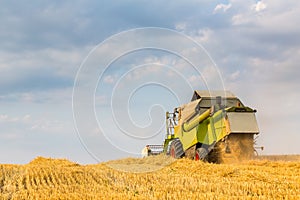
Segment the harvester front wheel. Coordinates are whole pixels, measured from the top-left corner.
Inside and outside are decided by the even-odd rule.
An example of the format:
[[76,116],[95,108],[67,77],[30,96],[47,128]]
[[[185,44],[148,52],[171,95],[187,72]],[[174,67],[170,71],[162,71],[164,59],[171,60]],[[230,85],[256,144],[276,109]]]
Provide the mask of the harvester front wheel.
[[181,143],[179,139],[175,139],[171,142],[170,151],[170,156],[174,158],[181,158],[184,154],[183,148]]

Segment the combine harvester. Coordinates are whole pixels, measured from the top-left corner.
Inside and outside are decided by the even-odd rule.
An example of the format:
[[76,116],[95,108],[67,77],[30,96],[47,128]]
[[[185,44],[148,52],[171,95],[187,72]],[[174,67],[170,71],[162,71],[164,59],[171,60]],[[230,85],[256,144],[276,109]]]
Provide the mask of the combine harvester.
[[242,102],[234,95],[228,91],[195,91],[190,102],[174,109],[174,113],[166,112],[166,123],[167,133],[163,145],[149,145],[152,154],[157,154],[162,152],[175,158],[187,157],[196,160],[205,160],[209,162],[220,163],[237,162],[246,159],[251,159],[254,155],[255,150],[254,145],[254,137],[259,131],[255,115],[256,111],[249,107],[244,106]]

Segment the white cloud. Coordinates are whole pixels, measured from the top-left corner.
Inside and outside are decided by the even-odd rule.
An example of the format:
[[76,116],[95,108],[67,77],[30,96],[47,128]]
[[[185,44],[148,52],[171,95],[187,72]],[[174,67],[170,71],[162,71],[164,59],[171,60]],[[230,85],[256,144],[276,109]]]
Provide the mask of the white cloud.
[[216,87],[222,87],[222,82],[223,77],[220,77],[217,69],[213,67],[209,66],[210,67],[205,67],[200,71],[196,74],[193,74],[188,77],[189,84],[190,83],[194,88],[199,89],[205,89],[207,86],[208,88],[209,89],[216,89]]
[[32,122],[31,116],[28,114],[27,114],[23,116],[11,116],[7,114],[1,114],[0,117],[0,122],[9,122],[18,123],[22,123],[30,121]]
[[[43,49],[26,51],[21,52],[10,52],[0,51],[0,71],[2,74],[5,73],[5,77],[9,77],[10,79],[14,77],[18,79],[23,78],[27,75],[26,72],[37,71],[43,69],[45,73],[50,71],[54,74],[57,74],[63,77],[69,77],[73,78],[76,72],[84,58],[92,48],[89,45],[84,47],[77,48],[59,49],[47,48]],[[18,73],[15,72],[18,71]]]
[[27,131],[41,131],[49,133],[55,133],[59,132],[64,129],[64,124],[62,121],[43,118],[33,118],[30,114],[26,114],[22,116],[12,116],[5,114],[1,114],[0,117],[0,123],[7,125],[9,125],[6,123],[8,123],[13,125],[8,129],[12,129],[11,130],[7,132],[17,131],[15,130],[18,126],[22,131],[18,133],[23,134]]
[[176,24],[175,25],[175,29],[179,31],[184,31],[186,28],[186,23],[180,22]]
[[199,76],[195,75],[191,75],[188,79],[189,82],[192,86],[197,87],[199,84],[200,83],[203,81],[201,77],[202,76],[197,75]]
[[27,114],[24,116],[23,115],[22,121],[25,122],[29,122],[31,119],[31,115]]
[[103,80],[105,84],[106,83],[111,84],[115,82],[115,78],[111,75],[106,75],[108,76],[105,76]]
[[20,96],[20,100],[24,102],[33,102],[34,101],[34,97],[33,93],[29,93],[25,92],[26,93],[22,93]]
[[240,74],[240,71],[238,70],[236,71],[231,74],[230,74],[229,78],[232,82],[233,81],[239,78]]
[[198,30],[198,38],[197,36],[195,37],[196,41],[200,42],[200,44],[202,44],[206,42],[208,42],[208,41],[213,39],[214,31],[208,28],[204,28],[206,29],[202,29]]
[[1,114],[0,117],[0,122],[6,122],[10,123],[19,122],[20,120],[20,118],[18,117],[10,117],[9,115],[5,114]]
[[108,104],[108,100],[107,96],[103,95],[96,95],[95,98],[95,104],[98,106],[107,105]]
[[257,12],[259,12],[265,10],[267,7],[267,5],[261,1],[258,1],[253,7],[253,9]]
[[153,76],[158,75],[161,70],[161,69],[164,65],[158,62],[156,62],[151,64],[143,66],[143,67],[136,68],[130,71],[125,75],[125,79],[130,81],[137,80],[141,80],[147,77],[149,77]]
[[64,131],[64,124],[66,124],[62,122],[57,120],[39,119],[37,120],[32,121],[32,126],[31,124],[30,130],[36,131],[40,131],[49,133],[53,133],[54,134],[62,131],[63,129]]
[[2,122],[7,120],[8,119],[8,115],[4,114],[1,114],[0,117],[0,121]]
[[18,92],[2,95],[0,95],[0,101],[4,102],[25,103],[59,103],[70,104],[72,100],[72,87],[68,87],[70,88],[59,89],[55,89],[43,91],[25,92]]
[[245,24],[251,21],[251,20],[247,15],[243,14],[237,14],[233,16],[232,15],[231,22],[232,20],[232,25],[240,25]]
[[227,4],[218,4],[215,8],[213,13],[215,14],[216,13],[221,12],[225,12],[229,9],[230,9],[232,5],[229,3],[230,4],[225,5]]
[[240,25],[249,24],[251,25],[259,23],[259,22],[263,16],[261,12],[267,8],[267,4],[260,1],[256,2],[258,3],[252,4],[248,1],[243,4],[243,5],[237,2],[233,1],[232,3],[234,8],[232,9],[233,11],[232,12],[231,21],[233,25]]

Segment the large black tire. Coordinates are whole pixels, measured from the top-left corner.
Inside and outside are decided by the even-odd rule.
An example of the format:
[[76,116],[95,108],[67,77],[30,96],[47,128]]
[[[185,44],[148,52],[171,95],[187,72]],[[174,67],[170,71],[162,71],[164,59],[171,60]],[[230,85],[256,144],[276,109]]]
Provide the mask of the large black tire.
[[201,148],[197,148],[195,154],[195,158],[196,162],[198,160],[205,160],[208,154],[208,149],[203,147],[199,147]]
[[179,139],[175,139],[171,141],[170,150],[170,156],[177,159],[177,158],[181,158],[184,154],[184,153],[183,149],[182,144]]
[[207,161],[211,163],[215,163],[219,164],[222,163],[221,154],[220,143],[219,141],[214,147],[211,152],[210,151],[207,157]]
[[216,143],[214,142],[213,144],[209,145],[205,144],[201,144],[201,146],[197,148],[196,147],[195,155],[194,159],[197,160],[202,160],[211,162],[209,160],[209,156],[211,152],[212,152],[214,148]]

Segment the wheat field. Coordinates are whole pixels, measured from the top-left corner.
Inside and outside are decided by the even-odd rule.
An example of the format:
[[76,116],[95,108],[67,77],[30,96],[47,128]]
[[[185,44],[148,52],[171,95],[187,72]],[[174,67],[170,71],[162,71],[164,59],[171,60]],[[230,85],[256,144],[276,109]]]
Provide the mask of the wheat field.
[[174,160],[161,156],[154,156],[142,159],[132,158],[91,165],[80,165],[64,159],[55,159],[39,157],[27,164],[23,165],[18,165],[4,164],[0,165],[0,199],[159,199],[268,199],[300,199],[300,161],[279,161],[257,160],[249,161],[238,164],[213,164],[185,159]]

